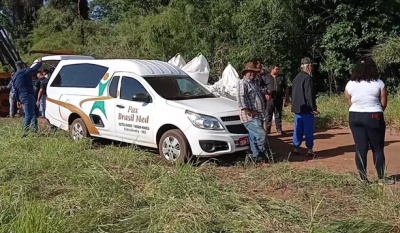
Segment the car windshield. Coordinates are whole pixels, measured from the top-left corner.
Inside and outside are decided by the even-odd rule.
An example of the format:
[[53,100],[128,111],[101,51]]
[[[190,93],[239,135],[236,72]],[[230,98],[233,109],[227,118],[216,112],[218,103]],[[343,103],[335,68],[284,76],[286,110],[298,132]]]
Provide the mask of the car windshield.
[[217,97],[207,89],[188,76],[166,76],[162,77],[143,77],[159,95],[164,98],[168,100],[184,100],[188,99],[211,98],[215,98]]

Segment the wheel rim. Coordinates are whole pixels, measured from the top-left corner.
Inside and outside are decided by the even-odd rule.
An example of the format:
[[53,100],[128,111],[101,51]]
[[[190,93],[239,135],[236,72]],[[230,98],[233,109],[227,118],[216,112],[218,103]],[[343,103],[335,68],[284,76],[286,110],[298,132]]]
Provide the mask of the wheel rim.
[[162,151],[164,157],[169,161],[175,161],[180,157],[181,153],[181,149],[179,141],[174,137],[170,136],[166,138],[165,138],[163,142]]
[[83,126],[79,123],[77,123],[73,125],[72,134],[74,140],[77,141],[82,140],[84,137],[84,131]]

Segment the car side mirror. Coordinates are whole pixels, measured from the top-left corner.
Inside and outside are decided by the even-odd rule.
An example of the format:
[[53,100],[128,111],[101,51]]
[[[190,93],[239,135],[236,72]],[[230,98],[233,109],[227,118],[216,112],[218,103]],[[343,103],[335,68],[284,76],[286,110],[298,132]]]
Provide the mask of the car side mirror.
[[139,93],[135,95],[132,98],[133,101],[139,102],[150,103],[151,101],[151,97],[147,94],[143,93]]

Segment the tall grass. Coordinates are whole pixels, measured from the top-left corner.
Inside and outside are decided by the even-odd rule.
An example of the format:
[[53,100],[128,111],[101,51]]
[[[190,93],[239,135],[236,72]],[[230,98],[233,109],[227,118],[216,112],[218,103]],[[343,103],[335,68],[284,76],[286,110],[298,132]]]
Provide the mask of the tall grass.
[[[349,107],[347,101],[343,95],[327,96],[329,95],[322,95],[317,98],[317,102],[318,110],[322,113],[316,117],[316,128],[348,127],[348,115]],[[400,95],[392,95],[388,97],[388,106],[385,112],[385,119],[388,127],[393,130],[400,131]],[[287,108],[285,114],[285,120],[288,122],[293,122],[293,114],[289,112],[290,108]]]
[[260,167],[246,166],[218,167],[210,164],[201,166],[173,166],[162,162],[156,155],[130,147],[121,147],[117,145],[99,146],[88,140],[78,143],[73,142],[64,132],[47,135],[38,134],[22,139],[20,135],[20,124],[18,120],[12,121],[0,118],[0,185],[2,190],[0,204],[0,232],[196,232],[399,232],[400,196],[397,187],[362,186],[352,174],[333,174],[323,170],[311,169],[296,170],[286,163],[278,163],[270,166]]

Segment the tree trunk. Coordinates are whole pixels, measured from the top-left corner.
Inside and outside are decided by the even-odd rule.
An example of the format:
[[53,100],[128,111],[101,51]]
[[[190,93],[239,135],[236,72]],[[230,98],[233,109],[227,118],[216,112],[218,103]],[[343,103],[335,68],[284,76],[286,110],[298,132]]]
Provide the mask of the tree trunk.
[[81,0],[78,0],[78,6],[77,4],[78,10],[78,16],[80,20],[80,31],[81,35],[82,45],[85,45],[85,41],[84,26],[84,21],[80,11],[80,8]]

